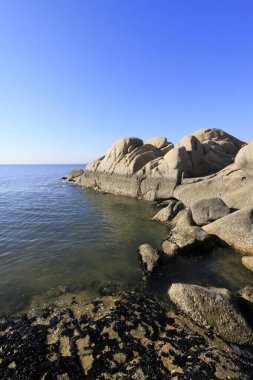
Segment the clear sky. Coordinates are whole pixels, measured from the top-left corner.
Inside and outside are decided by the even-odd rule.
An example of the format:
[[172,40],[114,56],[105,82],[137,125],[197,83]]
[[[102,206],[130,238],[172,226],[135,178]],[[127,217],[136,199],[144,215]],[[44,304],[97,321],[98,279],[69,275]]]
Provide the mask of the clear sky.
[[253,0],[44,0],[0,0],[0,163],[84,163],[101,155],[116,140],[125,136],[135,136],[145,139],[155,136],[165,136],[174,143],[191,132],[206,127],[215,127],[223,129],[241,139],[253,140]]

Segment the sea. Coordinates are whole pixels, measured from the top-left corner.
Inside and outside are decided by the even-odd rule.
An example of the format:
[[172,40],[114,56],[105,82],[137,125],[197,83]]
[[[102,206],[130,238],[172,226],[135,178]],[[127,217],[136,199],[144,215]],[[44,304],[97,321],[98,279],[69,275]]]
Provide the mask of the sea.
[[169,228],[151,219],[159,209],[150,202],[102,193],[80,187],[61,179],[74,168],[84,168],[81,164],[73,165],[0,165],[0,315],[11,315],[24,312],[36,299],[45,305],[53,294],[87,291],[95,297],[107,288],[126,290],[140,289],[157,297],[167,297],[167,290],[171,283],[176,282],[192,283],[202,285],[225,287],[235,291],[247,285],[253,285],[253,274],[241,265],[241,255],[228,248],[218,248],[211,252],[199,252],[189,255],[172,258],[153,276],[145,276],[139,263],[138,248],[141,243],[148,243],[159,249],[168,232]]

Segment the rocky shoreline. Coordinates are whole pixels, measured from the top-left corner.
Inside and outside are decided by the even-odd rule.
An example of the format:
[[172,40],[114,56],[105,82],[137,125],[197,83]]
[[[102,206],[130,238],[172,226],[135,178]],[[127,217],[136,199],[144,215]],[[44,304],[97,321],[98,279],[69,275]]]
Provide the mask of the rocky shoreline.
[[[253,367],[253,287],[247,286],[233,294],[228,289],[175,282],[169,287],[166,299],[159,300],[140,290],[126,292],[116,291],[107,291],[94,300],[88,300],[84,292],[68,294],[41,310],[33,309],[21,317],[3,317],[0,322],[0,378],[5,379],[131,379],[252,379]],[[153,201],[157,212],[152,219],[167,226],[168,234],[160,247],[153,247],[143,243],[139,248],[140,263],[148,280],[162,267],[169,264],[177,256],[197,255],[201,252],[210,252],[217,246],[230,246],[242,255],[242,265],[253,272],[253,144],[243,142],[218,129],[204,129],[187,136],[175,145],[160,137],[145,141],[135,138],[125,138],[115,143],[104,156],[86,166],[85,170],[78,169],[71,172],[65,179],[78,185],[101,191]]]
[[39,311],[33,310],[25,316],[10,319],[2,317],[0,327],[0,378],[4,380],[11,379],[44,379],[57,379],[61,380],[74,379],[171,379],[238,379],[251,380],[253,371],[252,350],[249,346],[230,345],[215,335],[211,326],[205,329],[200,328],[188,317],[180,312],[167,300],[162,302],[142,293],[133,291],[125,293],[114,293],[102,295],[92,302],[86,300],[86,295],[81,293],[65,295],[63,301],[52,304]]

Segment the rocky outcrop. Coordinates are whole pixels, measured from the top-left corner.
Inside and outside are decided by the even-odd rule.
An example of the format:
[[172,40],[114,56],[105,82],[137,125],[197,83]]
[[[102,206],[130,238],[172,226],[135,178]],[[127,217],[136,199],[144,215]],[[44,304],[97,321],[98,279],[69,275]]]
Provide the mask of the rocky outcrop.
[[195,285],[191,285],[178,283],[171,286],[168,292],[170,299],[187,315],[195,321],[198,325],[208,328],[212,327],[216,334],[226,341],[242,345],[253,345],[253,332],[240,312],[229,291],[225,289],[207,288]]
[[67,180],[71,181],[72,180],[76,179],[76,178],[81,176],[84,172],[82,169],[74,169],[76,170],[72,170],[67,176]]
[[176,186],[180,184],[183,178],[209,175],[222,169],[233,162],[236,155],[239,150],[245,143],[218,129],[203,129],[184,138],[175,146],[163,137],[158,137],[148,140],[144,143],[140,139],[132,137],[119,140],[112,146],[104,156],[87,165],[84,173],[80,176],[74,179],[77,184],[97,190],[151,200],[160,199],[165,199],[173,195]]
[[231,208],[240,209],[246,207],[253,206],[253,145],[249,144],[241,148],[235,158],[235,162],[217,173],[216,174],[205,177],[184,180],[174,191],[174,196],[182,201],[186,206],[191,207],[197,201],[201,199],[220,198]]
[[142,264],[144,268],[148,273],[152,273],[157,267],[159,263],[160,257],[160,256],[157,250],[150,245],[148,244],[143,244],[139,246],[139,253],[141,261]]
[[205,225],[214,221],[230,214],[230,210],[223,200],[219,198],[211,198],[207,199],[202,199],[194,203],[191,208],[192,216],[194,221],[197,225],[201,226]]
[[235,249],[241,252],[249,255],[253,255],[253,207],[248,207],[241,210],[237,211],[214,222],[203,227],[203,229],[209,233],[217,236]]
[[242,259],[242,264],[248,269],[253,272],[253,256],[244,256]]

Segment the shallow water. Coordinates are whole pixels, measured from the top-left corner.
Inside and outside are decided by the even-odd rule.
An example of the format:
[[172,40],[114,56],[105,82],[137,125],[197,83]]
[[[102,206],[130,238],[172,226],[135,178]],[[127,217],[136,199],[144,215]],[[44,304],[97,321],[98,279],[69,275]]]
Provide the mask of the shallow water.
[[167,232],[166,227],[150,220],[156,211],[150,203],[128,198],[102,194],[61,181],[61,177],[74,168],[81,167],[81,165],[32,165],[8,166],[2,165],[0,169],[1,180],[0,185],[0,314],[18,312],[27,307],[34,296],[48,294],[58,287],[67,291],[87,289],[96,294],[99,288],[113,282],[123,289],[146,286],[149,291],[164,295],[170,283],[176,281],[222,286],[235,290],[248,284],[253,285],[253,275],[240,264],[240,255],[228,249],[220,249],[210,254],[205,254],[172,259],[161,273],[145,283],[138,262],[137,248],[142,243],[147,242],[159,248]]

